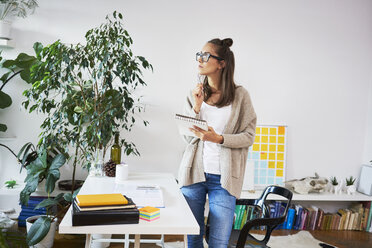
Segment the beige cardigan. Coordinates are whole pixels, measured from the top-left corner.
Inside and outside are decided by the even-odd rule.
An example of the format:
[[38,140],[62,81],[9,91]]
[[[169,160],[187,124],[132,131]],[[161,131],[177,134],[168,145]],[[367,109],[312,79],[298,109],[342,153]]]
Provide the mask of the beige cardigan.
[[[249,146],[253,145],[256,125],[256,115],[248,92],[241,86],[237,86],[235,94],[235,98],[232,104],[231,114],[227,125],[222,135],[224,139],[223,144],[220,144],[221,148],[220,158],[221,174],[221,185],[232,195],[239,199],[241,193]],[[204,170],[202,159],[203,151],[203,142],[198,138],[187,136],[182,136],[187,143],[180,166],[178,176],[178,180],[181,187],[205,181]],[[198,119],[200,116],[194,112],[193,108],[194,104],[192,96],[190,92],[185,107],[184,114]]]

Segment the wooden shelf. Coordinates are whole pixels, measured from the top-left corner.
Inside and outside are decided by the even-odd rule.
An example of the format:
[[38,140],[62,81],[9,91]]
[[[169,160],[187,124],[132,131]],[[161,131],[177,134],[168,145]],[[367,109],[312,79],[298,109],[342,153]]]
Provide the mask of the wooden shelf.
[[[293,196],[292,201],[345,201],[343,202],[350,201],[372,201],[372,196],[365,195],[358,192],[352,195],[349,195],[345,193],[339,194],[335,194],[327,192],[323,193],[310,193],[305,195],[301,194],[294,193]],[[262,192],[262,190],[258,191],[256,189],[255,193],[250,193],[246,191],[242,191],[241,198],[252,199],[257,199],[261,196]],[[279,196],[274,195],[270,196],[269,194],[268,199],[271,200],[280,200],[285,199]]]
[[15,46],[15,42],[14,40],[2,39],[0,37],[0,47],[14,48]]

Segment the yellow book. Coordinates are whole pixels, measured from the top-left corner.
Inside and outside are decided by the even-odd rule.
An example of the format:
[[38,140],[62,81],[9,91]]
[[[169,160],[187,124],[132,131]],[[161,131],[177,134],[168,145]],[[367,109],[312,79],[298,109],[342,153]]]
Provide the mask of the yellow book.
[[78,204],[78,206],[82,207],[93,206],[98,206],[117,205],[121,205],[128,204],[128,201],[122,194],[116,193],[112,194],[102,194],[82,195],[78,195],[76,196],[76,200]]

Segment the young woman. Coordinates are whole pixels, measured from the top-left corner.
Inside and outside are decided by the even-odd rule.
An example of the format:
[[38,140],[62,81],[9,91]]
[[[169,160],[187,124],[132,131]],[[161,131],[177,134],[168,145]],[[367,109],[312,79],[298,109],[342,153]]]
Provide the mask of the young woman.
[[207,132],[195,126],[191,130],[198,137],[184,136],[187,144],[181,163],[179,171],[179,182],[182,191],[200,227],[200,235],[188,235],[188,247],[203,247],[204,221],[204,208],[207,194],[209,199],[210,225],[209,247],[227,247],[233,223],[236,198],[240,196],[249,146],[253,144],[256,124],[256,116],[248,92],[241,86],[237,86],[234,82],[234,56],[230,48],[233,42],[232,39],[214,39],[207,42],[200,52],[196,53],[196,59],[199,63],[199,74],[205,77],[204,82],[198,84],[187,99],[184,114],[192,117],[206,120],[209,127]]

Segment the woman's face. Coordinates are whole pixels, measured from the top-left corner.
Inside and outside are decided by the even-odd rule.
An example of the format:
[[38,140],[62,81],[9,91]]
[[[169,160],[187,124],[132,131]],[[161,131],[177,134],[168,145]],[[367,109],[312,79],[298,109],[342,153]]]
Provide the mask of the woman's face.
[[[199,63],[198,67],[200,75],[204,75],[209,76],[216,73],[218,73],[221,71],[219,70],[223,68],[223,61],[219,61],[219,60],[211,56],[209,57],[208,61],[203,61],[202,57],[199,55],[198,59],[198,63]],[[206,54],[204,53],[210,53],[208,54],[215,56],[219,57],[218,56],[214,49],[214,45],[210,43],[207,43],[202,49],[201,53]],[[203,57],[207,57],[205,55]]]

